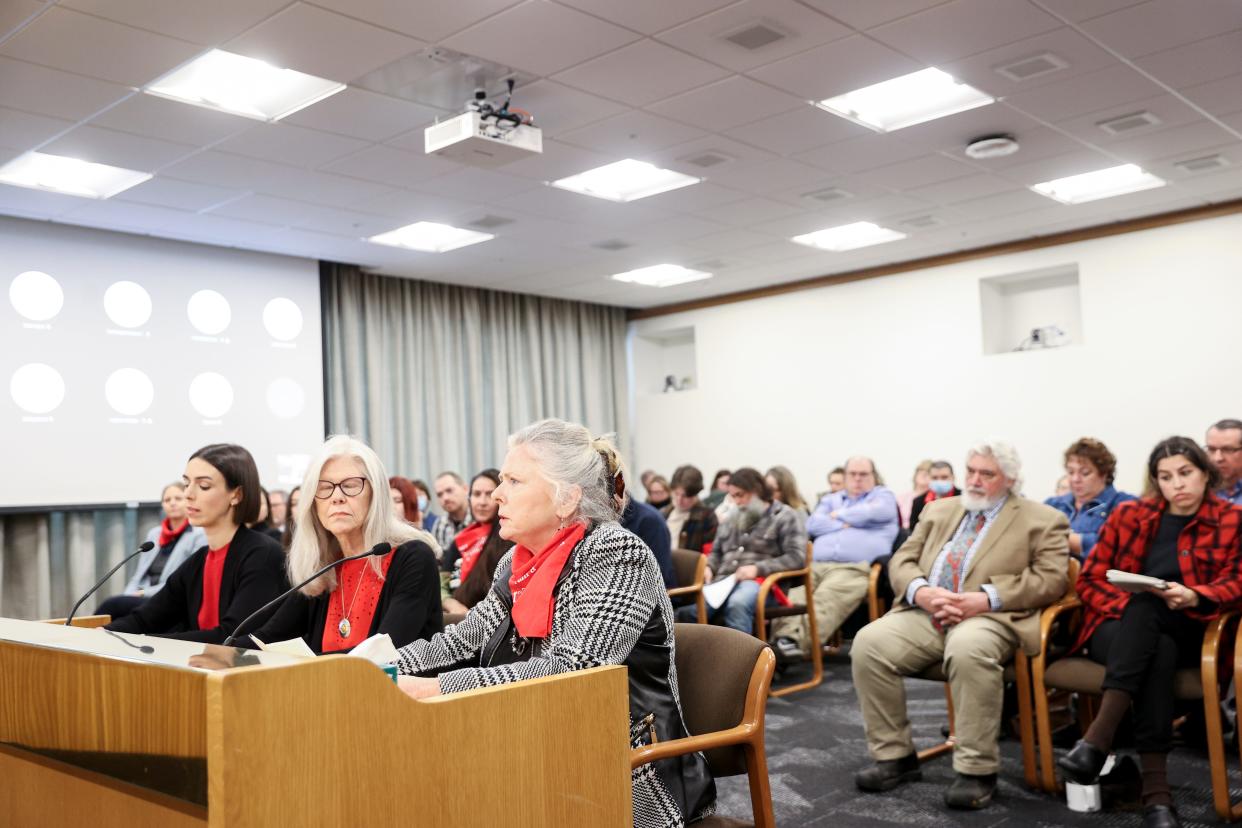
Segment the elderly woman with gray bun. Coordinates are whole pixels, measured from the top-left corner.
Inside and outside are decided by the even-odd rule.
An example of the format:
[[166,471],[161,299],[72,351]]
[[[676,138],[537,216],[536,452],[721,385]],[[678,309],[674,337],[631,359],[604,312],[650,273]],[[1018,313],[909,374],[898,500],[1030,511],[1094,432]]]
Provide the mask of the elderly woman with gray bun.
[[[678,695],[674,655],[673,614],[653,552],[617,522],[625,503],[623,460],[608,439],[593,439],[585,427],[550,418],[512,434],[495,493],[501,536],[517,544],[498,564],[490,592],[462,621],[427,640],[417,641],[399,650],[400,687],[416,699],[606,665],[624,665],[628,668],[631,746],[686,736]],[[643,828],[679,826],[713,811],[716,790],[701,753],[641,766],[632,773],[634,824]]]

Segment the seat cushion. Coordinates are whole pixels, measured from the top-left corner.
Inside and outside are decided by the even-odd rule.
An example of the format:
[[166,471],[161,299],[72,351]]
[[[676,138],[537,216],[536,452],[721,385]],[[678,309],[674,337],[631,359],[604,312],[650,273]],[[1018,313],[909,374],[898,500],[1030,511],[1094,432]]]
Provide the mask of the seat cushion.
[[[1091,694],[1100,694],[1106,671],[1104,666],[1088,658],[1082,657],[1071,657],[1057,660],[1045,669],[1045,685],[1049,688],[1062,689]],[[1191,668],[1178,670],[1174,678],[1174,691],[1176,699],[1185,700],[1197,700],[1203,698],[1200,670]]]

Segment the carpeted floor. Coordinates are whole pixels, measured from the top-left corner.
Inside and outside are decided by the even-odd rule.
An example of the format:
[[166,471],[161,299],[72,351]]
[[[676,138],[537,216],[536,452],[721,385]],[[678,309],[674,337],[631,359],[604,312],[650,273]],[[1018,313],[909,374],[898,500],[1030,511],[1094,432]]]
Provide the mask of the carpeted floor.
[[[949,755],[925,764],[924,779],[886,794],[865,794],[854,788],[853,773],[869,764],[861,716],[851,681],[848,660],[839,657],[825,663],[825,681],[819,687],[768,701],[766,743],[776,823],[783,828],[911,825],[916,826],[1140,826],[1142,817],[1136,812],[1073,813],[1061,799],[1026,788],[1023,779],[1020,746],[1016,739],[1001,741],[1003,760],[997,796],[990,807],[978,812],[949,811],[943,803],[943,792],[953,778]],[[1169,768],[1177,807],[1185,826],[1220,826],[1212,806],[1207,754],[1192,748],[1177,748],[1170,757]],[[942,685],[918,680],[908,680],[909,711],[920,748],[941,740],[940,731],[947,720]],[[717,780],[720,814],[751,820],[749,790],[745,775]],[[1231,782],[1235,799],[1241,796],[1236,756],[1231,753]]]

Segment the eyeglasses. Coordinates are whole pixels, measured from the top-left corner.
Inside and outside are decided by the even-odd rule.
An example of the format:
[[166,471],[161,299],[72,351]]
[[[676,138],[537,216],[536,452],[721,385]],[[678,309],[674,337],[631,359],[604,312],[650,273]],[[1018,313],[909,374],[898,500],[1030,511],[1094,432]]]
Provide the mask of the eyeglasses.
[[1229,457],[1242,451],[1242,446],[1216,446],[1204,445],[1202,447],[1206,453],[1211,454],[1219,453]]
[[319,480],[314,497],[323,500],[330,499],[334,494],[338,486],[345,497],[354,497],[362,493],[367,482],[365,477],[358,476],[346,478],[337,483],[325,480]]

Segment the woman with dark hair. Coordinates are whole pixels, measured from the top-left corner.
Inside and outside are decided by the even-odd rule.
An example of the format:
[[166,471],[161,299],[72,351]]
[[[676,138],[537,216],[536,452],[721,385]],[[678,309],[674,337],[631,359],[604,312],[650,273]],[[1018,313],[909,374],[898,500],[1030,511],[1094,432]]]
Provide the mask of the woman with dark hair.
[[290,490],[287,500],[287,511],[285,523],[280,540],[283,551],[287,553],[291,547],[296,529],[296,519],[295,515],[300,498],[300,486],[295,486]]
[[219,644],[233,632],[237,624],[286,589],[283,557],[279,544],[266,535],[246,528],[245,524],[257,521],[260,507],[259,473],[249,451],[234,444],[211,444],[195,452],[188,461],[183,479],[189,524],[202,529],[207,542],[174,571],[157,594],[130,614],[107,625],[107,629]]
[[718,522],[714,511],[698,499],[703,487],[702,472],[695,465],[680,466],[674,473],[671,482],[672,502],[662,510],[676,548],[690,550],[707,554],[718,530]]
[[441,564],[442,602],[444,611],[450,613],[465,613],[486,597],[499,561],[514,543],[501,537],[497,517],[498,508],[492,495],[500,483],[500,472],[495,469],[485,469],[470,481],[470,511],[474,521],[458,533],[444,554]]
[[717,471],[713,478],[710,490],[704,500],[705,505],[714,510],[718,508],[725,499],[728,493],[728,485],[731,473],[729,469],[722,468]]
[[1104,443],[1093,438],[1085,437],[1074,442],[1064,453],[1064,466],[1070,491],[1066,494],[1049,498],[1044,502],[1066,515],[1070,521],[1069,551],[1081,560],[1089,554],[1096,543],[1100,529],[1118,504],[1135,499],[1134,495],[1115,489],[1113,485],[1116,467],[1116,458]]
[[[1171,746],[1174,711],[1174,675],[1177,668],[1198,665],[1206,623],[1225,612],[1242,607],[1242,554],[1239,549],[1242,510],[1215,496],[1218,472],[1198,444],[1186,437],[1171,437],[1159,443],[1148,458],[1148,477],[1156,495],[1119,504],[1103,526],[1092,554],[1087,558],[1077,582],[1077,592],[1085,608],[1083,627],[1074,650],[1085,647],[1088,657],[1107,666],[1099,712],[1077,745],[1057,762],[1067,779],[1085,785],[1095,781],[1111,748],[1115,732],[1125,713],[1133,707],[1135,744],[1142,768],[1144,826],[1179,826],[1166,774],[1166,758]],[[1106,573],[1111,569],[1151,576],[1164,582],[1164,588],[1132,594],[1109,582]]]
[[265,488],[260,487],[260,506],[257,521],[246,525],[252,530],[267,535],[278,542],[282,540],[283,534],[282,530],[271,525],[270,521],[271,511],[270,495]]

